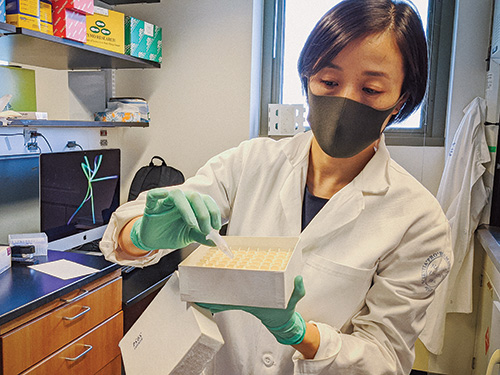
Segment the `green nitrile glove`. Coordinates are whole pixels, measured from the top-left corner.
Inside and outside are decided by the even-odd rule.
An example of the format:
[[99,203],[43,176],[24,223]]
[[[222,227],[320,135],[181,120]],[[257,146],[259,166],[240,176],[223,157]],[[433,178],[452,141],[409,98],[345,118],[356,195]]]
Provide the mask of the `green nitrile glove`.
[[264,325],[276,338],[279,343],[287,345],[295,345],[301,343],[304,337],[306,329],[306,325],[301,315],[295,311],[295,307],[299,300],[303,298],[305,294],[305,290],[302,276],[296,276],[294,282],[294,289],[289,301],[286,309],[265,308],[246,306],[224,305],[215,304],[197,303],[200,306],[208,309],[213,313],[230,310],[240,310],[248,312],[258,318]]
[[194,242],[198,242],[210,246],[214,246],[212,241],[206,240],[206,236],[212,228],[219,230],[221,226],[221,218],[218,206],[210,196],[190,191],[184,192],[178,189],[170,190],[160,188],[150,190],[147,194],[146,203],[143,216],[134,223],[130,236],[133,243],[138,248],[149,251],[159,249],[175,249],[182,248]]

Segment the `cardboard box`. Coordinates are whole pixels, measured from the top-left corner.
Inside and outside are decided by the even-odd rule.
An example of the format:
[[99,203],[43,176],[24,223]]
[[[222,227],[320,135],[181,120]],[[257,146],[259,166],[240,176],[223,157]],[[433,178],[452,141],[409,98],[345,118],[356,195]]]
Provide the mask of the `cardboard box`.
[[56,36],[77,41],[84,43],[86,42],[86,16],[82,14],[63,7],[59,7],[53,4],[53,34]]
[[209,311],[180,300],[178,276],[175,272],[169,280],[122,339],[119,344],[125,369],[127,375],[162,374],[180,375],[193,374],[201,374],[203,370],[221,348],[224,342],[219,330],[212,316]]
[[52,35],[53,35],[52,12],[52,3],[48,0],[40,0],[40,31],[47,34]]
[[94,0],[52,0],[52,2],[55,6],[64,8],[69,9],[82,14],[88,14],[92,15],[94,12]]
[[0,0],[0,22],[6,23],[6,0]]
[[147,22],[126,15],[125,20],[125,54],[160,63],[162,62],[162,28]]
[[48,113],[46,112],[17,112],[22,115],[20,116],[22,117],[18,117],[18,119],[40,120],[48,120]]
[[11,267],[11,251],[10,247],[6,246],[0,246],[0,273],[1,273],[7,270]]
[[14,25],[17,27],[22,27],[33,30],[40,31],[40,15],[39,0],[6,0],[6,19],[7,23]]
[[224,238],[235,256],[232,260],[216,248],[201,245],[183,261],[179,264],[180,286],[181,297],[182,301],[279,308],[285,308],[293,291],[295,276],[300,274],[302,267],[301,253],[294,250],[299,238],[293,237],[240,237],[228,236]]
[[107,111],[130,112],[139,112],[140,116],[140,122],[150,122],[150,115],[148,102],[144,98],[126,97],[112,97],[107,103]]
[[114,11],[95,6],[93,15],[87,15],[86,27],[87,39],[87,44],[96,47],[123,54],[125,49],[124,44],[124,14],[119,12]]

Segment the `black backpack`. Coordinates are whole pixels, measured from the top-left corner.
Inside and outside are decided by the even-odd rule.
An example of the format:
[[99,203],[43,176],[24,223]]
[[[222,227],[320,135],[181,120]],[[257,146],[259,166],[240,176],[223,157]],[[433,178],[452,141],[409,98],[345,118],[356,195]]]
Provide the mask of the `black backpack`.
[[[134,200],[143,191],[158,187],[162,187],[182,184],[185,180],[184,176],[181,171],[178,170],[173,167],[167,165],[163,158],[157,156],[153,156],[148,166],[141,167],[136,173],[131,184],[129,192],[128,201]],[[153,161],[155,158],[161,160],[161,165],[155,165]]]

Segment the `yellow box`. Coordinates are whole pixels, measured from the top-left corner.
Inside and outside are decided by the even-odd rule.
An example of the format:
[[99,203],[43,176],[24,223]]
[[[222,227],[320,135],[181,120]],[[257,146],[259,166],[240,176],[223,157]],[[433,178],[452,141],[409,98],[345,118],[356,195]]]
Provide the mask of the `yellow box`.
[[53,35],[52,12],[52,6],[51,2],[44,0],[40,0],[40,31],[47,34]]
[[124,52],[124,15],[123,13],[94,6],[94,15],[86,15],[87,35],[87,45],[89,45],[107,50],[123,54]]
[[40,11],[39,0],[6,0],[6,22],[13,25],[17,27],[22,27],[38,31],[40,30]]

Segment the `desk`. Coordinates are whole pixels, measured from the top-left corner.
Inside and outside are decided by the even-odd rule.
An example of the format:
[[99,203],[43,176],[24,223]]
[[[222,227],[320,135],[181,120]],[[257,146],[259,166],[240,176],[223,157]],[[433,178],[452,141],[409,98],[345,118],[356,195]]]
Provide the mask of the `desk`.
[[12,267],[8,270],[0,274],[0,326],[33,310],[47,303],[57,299],[70,292],[80,288],[84,285],[112,272],[119,269],[120,266],[107,261],[102,257],[98,257],[75,253],[52,251],[49,250],[47,256],[38,256],[37,259],[42,263],[61,259],[65,259],[101,270],[97,273],[77,278],[66,280],[62,280],[44,273],[36,271],[24,266],[13,263]]
[[17,374],[26,370],[30,374],[45,374],[102,373],[119,373],[121,364],[120,353],[118,343],[123,334],[123,315],[121,309],[121,299],[122,287],[119,266],[100,257],[64,252],[49,251],[47,256],[37,257],[41,263],[65,259],[98,269],[99,271],[92,274],[67,280],[63,280],[16,264],[0,275],[0,373],[6,375]]

